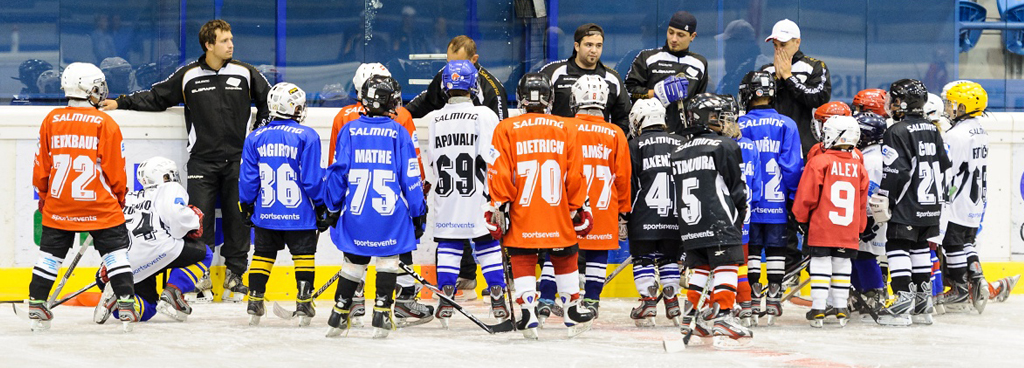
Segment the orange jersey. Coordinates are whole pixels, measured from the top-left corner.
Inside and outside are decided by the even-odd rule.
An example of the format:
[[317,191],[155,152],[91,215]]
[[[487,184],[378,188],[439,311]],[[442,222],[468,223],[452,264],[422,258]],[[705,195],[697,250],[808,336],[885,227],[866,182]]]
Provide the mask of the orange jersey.
[[[357,102],[341,109],[334,119],[332,126],[332,131],[329,139],[328,166],[334,162],[337,137],[340,132],[342,127],[349,122],[358,119],[365,110],[361,104]],[[396,109],[396,113],[392,118],[407,130],[412,138],[416,154],[419,161],[421,179],[425,178],[423,168],[415,125],[410,113],[403,106]]]
[[123,224],[125,220],[122,209],[127,189],[127,182],[121,132],[119,127],[109,115],[92,107],[67,107],[54,109],[42,122],[38,143],[39,149],[34,160],[33,184],[44,204],[42,211],[42,225],[53,228],[72,231],[83,231],[104,229]]
[[[808,151],[804,161],[806,163],[810,162],[811,159],[819,154],[820,154],[826,151],[822,148],[824,143],[818,142]],[[858,148],[854,148],[853,151],[855,156],[863,158],[863,154]]]
[[504,120],[495,129],[492,141],[497,157],[492,165],[488,166],[488,185],[492,204],[509,203],[509,231],[502,240],[504,246],[531,249],[568,247],[578,243],[570,216],[571,212],[581,207],[586,197],[586,181],[582,171],[582,161],[575,127],[570,119],[542,114],[529,113]]
[[632,169],[628,144],[624,134],[621,129],[614,125],[604,121],[602,117],[587,115],[577,115],[573,122],[577,128],[577,140],[583,164],[583,173],[587,181],[589,198],[594,220],[594,227],[586,237],[578,237],[580,249],[587,250],[611,250],[618,249],[618,213],[630,213],[631,173]]

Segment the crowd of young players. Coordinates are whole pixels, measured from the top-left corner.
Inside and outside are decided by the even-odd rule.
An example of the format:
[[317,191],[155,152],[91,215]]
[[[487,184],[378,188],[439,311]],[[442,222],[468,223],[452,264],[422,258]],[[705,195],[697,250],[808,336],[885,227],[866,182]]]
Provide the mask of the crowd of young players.
[[[370,258],[376,258],[376,292],[371,323],[378,338],[394,329],[440,319],[445,327],[456,306],[444,299],[436,308],[419,303],[413,280],[401,275],[426,227],[427,198],[436,214],[438,287],[453,297],[463,243],[472,243],[489,287],[492,316],[503,320],[513,316],[509,301],[519,306],[518,328],[533,339],[546,316],[540,300],[556,298],[538,291],[536,265],[548,263],[570,336],[585,332],[597,316],[609,250],[629,239],[640,303],[629,315],[640,326],[652,325],[659,301],[686,334],[727,342],[748,339],[761,316],[781,317],[787,275],[786,226],[796,224],[802,235],[811,287],[810,325],[820,327],[832,318],[845,326],[853,308],[883,325],[931,324],[934,312],[983,309],[989,297],[1004,301],[1019,276],[986,283],[975,250],[975,238],[984,212],[988,140],[978,118],[985,113],[987,94],[976,82],[953,81],[937,100],[916,79],[895,81],[889,90],[861,90],[852,108],[835,101],[817,108],[813,131],[820,142],[803,158],[795,122],[771,108],[776,91],[774,75],[756,70],[743,77],[738,98],[707,93],[677,96],[683,129],[677,135],[667,132],[665,101],[638,99],[629,114],[630,135],[603,118],[610,87],[600,76],[583,75],[571,87],[570,104],[576,117],[548,115],[555,93],[546,74],[524,75],[516,93],[524,114],[500,121],[492,110],[473,105],[477,71],[470,61],[451,61],[442,72],[442,89],[449,95],[446,106],[424,117],[429,129],[428,145],[421,154],[412,120],[402,114],[399,84],[378,64],[364,64],[357,73],[360,103],[341,110],[332,131],[329,168],[320,167],[320,138],[313,129],[300,124],[305,116],[305,92],[291,83],[278,83],[267,94],[271,121],[246,137],[239,184],[240,208],[256,229],[247,311],[256,325],[265,313],[264,294],[277,252],[287,247],[292,254],[298,293],[296,315],[305,326],[315,315],[313,287],[317,232],[330,230],[334,244],[345,254],[329,322],[329,337],[341,334],[362,314],[361,287]],[[45,300],[75,230],[90,230],[105,261],[97,282],[106,286],[95,320],[101,324],[112,313],[127,324],[151,318],[157,309],[183,322],[192,310],[183,297],[210,266],[212,254],[193,240],[201,235],[202,212],[189,205],[174,162],[156,156],[137,169],[143,191],[126,192],[120,132],[111,118],[95,108],[106,94],[103,76],[95,66],[75,62],[61,76],[70,107],[55,109],[42,124],[34,178],[48,240],[33,272],[28,313],[35,329],[46,329],[53,316]],[[678,303],[680,265],[687,270],[685,304]],[[155,274],[171,269],[164,292],[157,298]],[[63,203],[85,198],[104,205],[84,208]],[[761,258],[766,259],[766,286],[761,286]],[[423,161],[436,183],[426,183]],[[942,259],[939,278],[932,259]],[[69,182],[68,169],[81,174]],[[95,180],[78,180],[93,172]]]

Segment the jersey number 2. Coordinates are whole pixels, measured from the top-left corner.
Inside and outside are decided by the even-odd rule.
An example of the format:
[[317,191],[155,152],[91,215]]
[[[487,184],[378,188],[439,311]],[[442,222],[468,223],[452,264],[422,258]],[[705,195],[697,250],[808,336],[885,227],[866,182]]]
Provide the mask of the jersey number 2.
[[83,155],[72,158],[69,154],[60,154],[53,156],[53,166],[56,170],[53,177],[53,182],[50,189],[50,195],[54,198],[60,198],[64,190],[64,185],[70,173],[70,169],[80,173],[71,183],[71,191],[70,195],[72,199],[82,201],[96,201],[96,196],[95,191],[85,189],[96,177],[95,162],[91,157]]

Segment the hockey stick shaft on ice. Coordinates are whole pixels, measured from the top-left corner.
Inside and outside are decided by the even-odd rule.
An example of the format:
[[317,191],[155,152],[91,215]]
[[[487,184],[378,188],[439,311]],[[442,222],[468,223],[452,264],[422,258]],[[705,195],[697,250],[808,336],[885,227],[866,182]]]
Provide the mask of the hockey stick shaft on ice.
[[701,307],[705,302],[710,294],[710,290],[713,286],[713,272],[709,272],[707,280],[696,305],[694,307],[694,315],[689,324],[689,329],[683,340],[684,345],[687,345],[691,339],[695,330],[697,319],[701,317]]
[[75,257],[70,264],[66,272],[62,277],[53,293],[48,297],[47,304],[51,309],[55,304],[56,299],[68,280],[87,249],[87,248],[93,244],[93,239],[90,234],[80,247]]
[[507,332],[514,331],[514,325],[510,319],[498,324],[492,325],[488,325],[483,322],[466,310],[453,299],[444,294],[443,292],[420,275],[410,266],[402,262],[398,262],[401,268],[424,286],[431,290],[437,296],[453,306],[453,308],[469,319],[475,324],[491,334],[499,332]]
[[[327,282],[314,293],[311,297],[312,301],[316,299],[323,293],[341,277],[342,272],[340,269],[335,275],[330,278]],[[275,301],[273,308],[274,314],[278,317],[284,319],[289,320],[297,316],[294,313],[289,311],[276,302]]]

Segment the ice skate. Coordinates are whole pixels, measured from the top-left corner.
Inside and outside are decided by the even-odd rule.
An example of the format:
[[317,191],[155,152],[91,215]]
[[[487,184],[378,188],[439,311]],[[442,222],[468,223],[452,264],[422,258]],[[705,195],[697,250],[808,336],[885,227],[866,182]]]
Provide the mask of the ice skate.
[[53,319],[53,315],[45,300],[40,300],[32,299],[28,301],[28,317],[30,320],[30,327],[32,331],[45,331],[50,329],[51,321]]
[[[932,302],[932,282],[925,282],[920,285],[914,293],[915,302],[913,311],[911,314],[912,323],[916,324],[930,325],[934,323],[932,315],[934,312],[934,308]],[[912,289],[916,288],[912,283]]]
[[309,325],[316,312],[312,297],[312,285],[307,281],[300,281],[298,284],[298,293],[297,295],[295,316],[299,317],[299,326],[304,327]]
[[654,296],[657,292],[657,286],[650,286],[648,290],[651,296],[643,297],[639,298],[640,305],[631,309],[630,317],[634,322],[637,327],[655,327],[655,320],[657,309],[658,298]]
[[805,317],[810,322],[810,326],[816,328],[823,328],[826,314],[825,310],[819,309],[812,309],[807,312]]
[[411,295],[399,295],[394,306],[394,316],[397,328],[401,328],[424,324],[434,319],[434,307],[432,306],[423,304],[418,302],[418,292]]
[[836,319],[840,327],[844,327],[848,324],[850,313],[848,308],[836,308],[835,313]]
[[781,284],[769,283],[767,291],[765,294],[766,303],[765,304],[765,313],[768,317],[767,325],[771,326],[774,325],[775,319],[782,316],[782,312],[781,300],[783,292]]
[[104,288],[99,301],[94,310],[93,321],[98,324],[102,324],[106,322],[111,315],[116,302],[116,297],[113,291],[112,286],[108,283]]
[[222,302],[235,302],[235,303],[243,301],[249,290],[244,284],[240,275],[236,275],[230,270],[226,270],[224,284],[223,283],[224,291],[222,298]]
[[762,284],[758,283],[750,283],[751,291],[751,320],[750,327],[758,327],[759,319],[765,315],[764,311],[762,308],[762,303],[765,291]]
[[910,326],[912,323],[910,312],[914,309],[915,297],[913,292],[907,291],[896,292],[896,300],[887,307],[881,309],[878,314],[879,316],[877,323],[885,326],[897,326],[901,327]]
[[970,274],[969,281],[969,294],[972,305],[979,314],[983,313],[989,298],[989,291],[988,284],[984,277],[980,264],[977,262],[973,262],[969,267]]
[[453,299],[457,301],[466,301],[475,300],[479,297],[476,292],[477,283],[476,279],[467,279],[459,277],[456,282],[455,289],[455,293]]
[[731,310],[721,310],[716,303],[708,312],[707,324],[712,326],[713,345],[717,348],[721,348],[726,349],[742,347],[748,345],[753,336],[752,331],[740,325],[738,321],[732,314]]
[[140,321],[141,317],[141,314],[136,304],[135,297],[131,295],[127,295],[123,296],[119,296],[117,300],[118,318],[122,321],[123,325],[122,327],[124,332],[131,332],[136,322]]
[[593,319],[598,319],[599,313],[598,314],[600,304],[599,300],[584,298],[581,303],[581,307],[582,306],[590,310],[593,316]]
[[857,309],[860,314],[860,318],[862,321],[869,320],[874,323],[874,317],[871,316],[871,312],[875,311],[876,312],[883,308],[886,300],[887,291],[880,289],[872,289],[861,294],[861,299],[864,303],[861,307]]
[[521,331],[526,339],[535,340],[539,339],[537,331],[541,324],[538,318],[536,292],[528,292],[516,300],[521,309],[521,315],[516,328]]
[[352,299],[352,305],[350,306],[351,312],[349,318],[349,322],[352,327],[363,327],[362,318],[366,314],[364,290],[364,283],[361,282],[357,288]]
[[682,314],[679,303],[679,298],[675,287],[671,285],[666,285],[662,291],[662,298],[664,305],[666,316],[677,327],[681,325],[681,314]]
[[189,303],[193,304],[198,303],[205,304],[213,301],[212,282],[209,273],[205,273],[195,285],[195,289],[190,292],[184,293],[185,300]]
[[[703,342],[702,338],[711,336],[711,330],[705,320],[703,314],[698,314],[693,305],[688,299],[684,304],[685,311],[682,316],[682,324],[680,328],[680,333],[685,336],[691,333],[691,325],[693,323],[691,340],[689,341],[689,345],[699,345]],[[697,337],[696,341],[692,337]]]
[[264,316],[266,312],[264,300],[264,293],[251,290],[247,304],[247,312],[250,316],[249,326],[258,326],[262,316]]
[[[454,313],[454,307],[444,299],[439,297],[439,304],[435,311],[434,317],[438,319],[444,329],[449,329],[449,320]],[[455,287],[451,285],[447,285],[441,288],[444,294],[450,298],[453,298],[455,294]]]
[[388,336],[391,330],[395,329],[395,326],[393,322],[391,303],[390,297],[378,297],[375,302],[371,323],[373,330],[373,338],[378,339],[389,337]]
[[503,321],[509,318],[509,309],[505,302],[504,289],[500,286],[495,285],[490,287],[489,292],[490,298],[491,312],[492,316],[500,321]]
[[536,308],[537,315],[539,327],[543,328],[544,323],[552,314],[559,317],[563,316],[563,310],[560,306],[556,305],[554,301],[549,299],[540,299]]
[[991,293],[990,298],[994,299],[998,302],[1005,302],[1022,275],[1017,275],[1006,277],[996,281],[994,284],[994,292]]
[[565,314],[564,323],[568,329],[568,337],[572,338],[581,334],[591,329],[594,315],[590,308],[581,305],[582,299],[567,301],[568,297],[561,297],[562,301],[565,306]]
[[156,307],[159,312],[171,317],[175,320],[181,322],[185,322],[192,311],[192,309],[185,299],[184,295],[178,287],[174,285],[169,284],[162,292]]
[[336,337],[343,334],[347,334],[351,326],[350,314],[351,315],[352,300],[339,299],[336,303],[328,320],[328,324],[329,328],[325,337]]
[[737,315],[741,325],[748,328],[753,326],[753,315],[750,301],[739,302],[739,309]]

